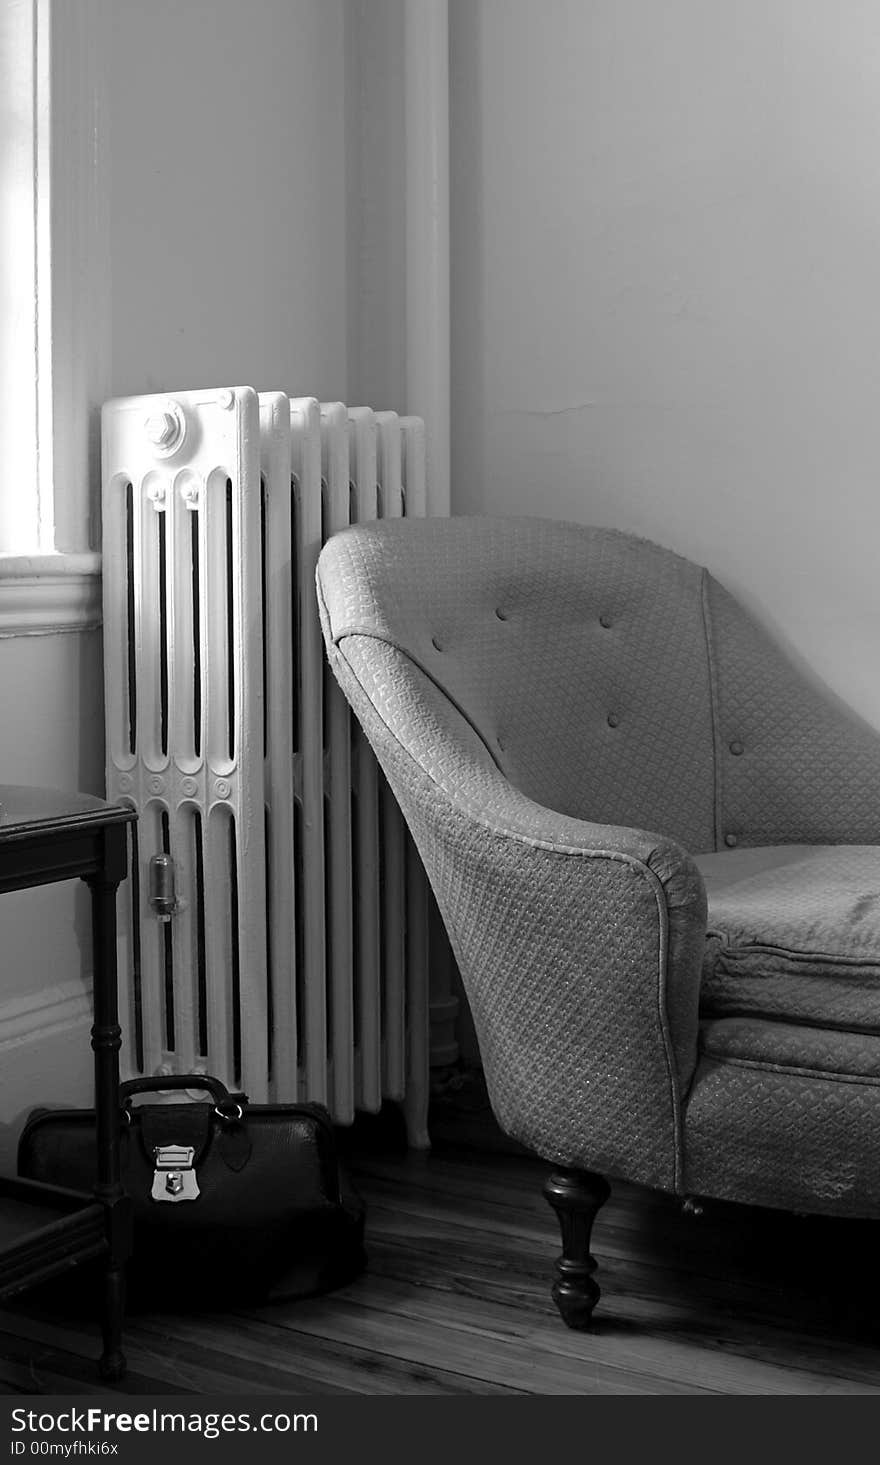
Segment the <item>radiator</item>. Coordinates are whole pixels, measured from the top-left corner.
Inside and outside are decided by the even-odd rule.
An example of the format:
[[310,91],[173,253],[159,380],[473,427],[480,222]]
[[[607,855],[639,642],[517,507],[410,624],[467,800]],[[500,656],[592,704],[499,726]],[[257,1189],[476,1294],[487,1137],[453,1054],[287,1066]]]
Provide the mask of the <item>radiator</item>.
[[118,925],[123,1077],[209,1071],[258,1102],[318,1101],[342,1124],[390,1099],[402,1103],[411,1145],[427,1145],[428,1054],[427,885],[419,859],[385,781],[324,660],[314,587],[315,563],[324,538],[353,521],[426,513],[425,429],[419,418],[240,388],[113,400],[103,407],[103,586],[107,796],[136,808],[128,879],[120,892]]

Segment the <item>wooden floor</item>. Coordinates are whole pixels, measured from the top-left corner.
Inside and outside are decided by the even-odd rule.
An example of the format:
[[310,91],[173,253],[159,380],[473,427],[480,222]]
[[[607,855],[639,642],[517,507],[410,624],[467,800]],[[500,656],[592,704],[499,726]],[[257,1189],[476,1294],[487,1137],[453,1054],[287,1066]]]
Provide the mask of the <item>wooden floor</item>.
[[[453,1394],[880,1394],[880,1284],[876,1279],[877,1226],[816,1220],[722,1205],[708,1207],[702,1219],[689,1218],[675,1202],[620,1184],[596,1224],[594,1243],[603,1295],[589,1335],[565,1329],[549,1297],[550,1272],[558,1247],[556,1223],[540,1193],[544,1167],[519,1154],[479,1150],[443,1139],[442,1128],[429,1158],[363,1143],[348,1156],[348,1166],[367,1203],[368,1270],[354,1284],[322,1298],[232,1314],[133,1316],[126,1331],[129,1372],[121,1393],[446,1395]],[[97,1331],[93,1321],[59,1313],[49,1298],[30,1294],[0,1312],[0,1388],[4,1393],[91,1394],[111,1392],[96,1376]]]

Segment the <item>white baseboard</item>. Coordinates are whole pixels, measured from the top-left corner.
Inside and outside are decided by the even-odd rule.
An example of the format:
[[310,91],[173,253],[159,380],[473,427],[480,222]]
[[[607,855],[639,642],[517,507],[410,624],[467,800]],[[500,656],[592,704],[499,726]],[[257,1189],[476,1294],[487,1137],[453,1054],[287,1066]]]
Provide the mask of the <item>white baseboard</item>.
[[24,1042],[43,1041],[57,1032],[91,1019],[91,983],[78,979],[0,1001],[0,1055],[6,1056],[8,1049]]

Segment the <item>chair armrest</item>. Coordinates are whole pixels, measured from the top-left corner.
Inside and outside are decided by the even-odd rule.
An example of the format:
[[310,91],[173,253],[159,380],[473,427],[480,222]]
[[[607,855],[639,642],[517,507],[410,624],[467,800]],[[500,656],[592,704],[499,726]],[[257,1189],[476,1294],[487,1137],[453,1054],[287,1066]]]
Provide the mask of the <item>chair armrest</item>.
[[698,998],[706,924],[705,889],[696,865],[675,842],[649,832],[576,820],[536,805],[507,782],[477,733],[424,672],[396,647],[368,635],[346,635],[334,644],[324,619],[329,660],[379,759],[419,848],[448,930],[471,1006],[493,1108],[504,1130],[554,1162],[582,1165],[668,1190],[678,1190],[681,1176],[681,1104],[695,1065]]

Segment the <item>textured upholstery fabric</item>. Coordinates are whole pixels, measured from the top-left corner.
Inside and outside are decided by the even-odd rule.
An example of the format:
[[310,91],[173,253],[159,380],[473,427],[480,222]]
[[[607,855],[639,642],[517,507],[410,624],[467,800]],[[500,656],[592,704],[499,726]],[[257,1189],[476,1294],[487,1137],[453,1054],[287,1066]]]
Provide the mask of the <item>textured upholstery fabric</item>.
[[[504,1129],[545,1157],[664,1188],[800,1208],[880,1214],[880,1157],[873,1142],[880,1116],[880,1079],[872,1024],[835,1023],[831,988],[839,999],[854,970],[844,955],[832,978],[822,965],[809,974],[821,995],[805,1028],[784,1003],[767,1018],[768,974],[750,979],[758,1006],[714,1007],[721,951],[758,929],[718,897],[711,917],[717,932],[707,944],[707,895],[719,896],[718,869],[740,869],[747,845],[880,844],[880,736],[806,682],[706,572],[661,548],[615,532],[533,519],[453,519],[358,526],[331,539],[318,559],[318,596],[328,658],[388,778],[419,848],[450,935],[472,1009],[493,1107]],[[781,892],[764,911],[794,972],[781,971],[789,986],[807,966],[795,960]],[[814,944],[848,918],[821,903],[808,911]],[[780,881],[804,852],[766,849],[759,857]],[[850,852],[868,882],[875,851]],[[761,874],[745,917],[761,909]]]
[[700,1061],[686,1111],[686,1186],[692,1193],[781,1208],[867,1217],[880,1217],[880,1190],[876,1138],[880,1130],[880,1078],[750,1061],[719,1061],[707,1055]]
[[[462,717],[405,654],[367,636],[346,636],[340,649],[330,646],[331,662],[395,791],[430,876],[467,989],[493,1107],[505,1130],[550,1159],[573,1164],[591,1162],[659,1188],[677,1189],[681,1174],[680,1098],[695,1062],[698,988],[705,929],[703,886],[692,860],[674,844],[636,830],[588,824],[542,809],[510,786]],[[394,730],[406,728],[406,747]]]
[[880,1033],[880,845],[763,847],[755,850],[734,850],[698,857],[696,862],[705,881],[709,898],[707,940],[700,1009],[706,1015],[761,1014],[768,1017]]
[[325,587],[332,573],[331,636],[335,642],[362,631],[398,647],[437,684],[472,725],[509,781],[536,803],[580,819],[660,830],[694,850],[714,848],[714,761],[701,570],[666,550],[615,532],[534,519],[463,518],[365,526],[336,537],[326,552]]
[[811,686],[716,581],[706,577],[706,602],[716,714],[716,736],[719,782],[719,848],[728,837],[745,846],[790,843],[880,843],[880,736],[851,711]]

